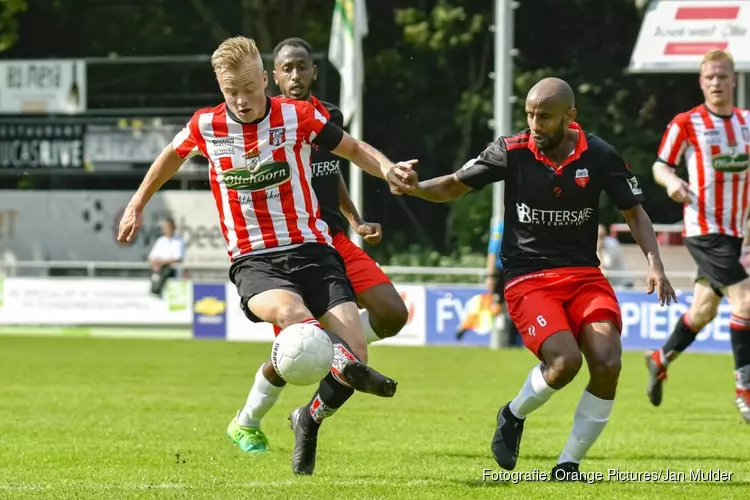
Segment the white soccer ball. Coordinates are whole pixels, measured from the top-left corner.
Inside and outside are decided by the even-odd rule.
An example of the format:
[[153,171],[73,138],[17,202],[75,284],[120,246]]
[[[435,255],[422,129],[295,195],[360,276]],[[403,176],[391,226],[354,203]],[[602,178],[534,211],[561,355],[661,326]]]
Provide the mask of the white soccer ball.
[[332,342],[326,333],[315,325],[302,323],[292,325],[281,331],[273,342],[271,359],[274,368],[278,375],[288,383],[293,385],[306,386],[320,382],[330,370],[334,355]]

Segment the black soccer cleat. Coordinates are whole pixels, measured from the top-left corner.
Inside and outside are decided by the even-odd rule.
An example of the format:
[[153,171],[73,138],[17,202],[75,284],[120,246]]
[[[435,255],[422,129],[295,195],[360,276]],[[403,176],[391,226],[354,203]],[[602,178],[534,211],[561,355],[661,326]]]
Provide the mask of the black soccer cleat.
[[574,462],[565,462],[556,465],[551,472],[551,478],[553,481],[570,482],[587,482],[585,474],[581,474],[579,470],[579,464]]
[[506,470],[510,471],[514,469],[517,463],[523,431],[525,419],[518,419],[510,410],[508,403],[499,410],[497,417],[497,427],[491,443],[491,449],[493,456],[500,467]]
[[649,380],[647,388],[647,395],[652,405],[658,406],[662,403],[663,387],[663,383],[667,378],[667,374],[666,367],[661,363],[660,354],[658,350],[651,350],[646,352],[644,356],[649,375]]
[[341,371],[342,376],[354,390],[386,398],[394,397],[397,387],[397,382],[394,380],[385,376],[369,366],[359,361],[351,361],[344,366]]
[[290,426],[294,432],[295,440],[292,456],[292,470],[294,474],[301,475],[312,475],[315,467],[318,429],[310,424],[313,420],[309,415],[305,416],[306,407],[299,407],[292,411],[289,416]]

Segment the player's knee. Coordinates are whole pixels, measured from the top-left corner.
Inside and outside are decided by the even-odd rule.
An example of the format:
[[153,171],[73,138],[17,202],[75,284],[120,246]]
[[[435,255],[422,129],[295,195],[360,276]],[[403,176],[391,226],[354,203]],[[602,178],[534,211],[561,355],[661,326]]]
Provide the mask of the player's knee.
[[545,360],[548,368],[548,382],[551,387],[558,389],[566,385],[573,380],[580,370],[583,363],[583,359],[580,351],[571,349],[557,354],[551,357],[551,359]]
[[293,301],[278,304],[275,309],[275,315],[277,319],[277,324],[283,329],[293,324],[300,323],[311,318],[311,313],[303,304]]
[[380,338],[396,336],[400,332],[406,324],[408,320],[408,311],[406,306],[401,298],[397,296],[398,301],[390,298],[369,311],[371,316],[371,325]]

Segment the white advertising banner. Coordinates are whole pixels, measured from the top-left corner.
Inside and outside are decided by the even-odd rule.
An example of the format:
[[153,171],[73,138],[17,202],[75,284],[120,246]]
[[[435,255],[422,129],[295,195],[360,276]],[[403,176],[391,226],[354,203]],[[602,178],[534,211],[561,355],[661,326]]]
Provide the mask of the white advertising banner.
[[631,59],[630,68],[632,72],[697,72],[700,60],[707,51],[714,49],[726,49],[734,56],[736,69],[741,72],[750,71],[750,0],[657,0],[651,2],[647,10]]
[[0,325],[75,325],[140,326],[189,326],[192,322],[192,288],[189,282],[180,280],[169,280],[162,299],[149,294],[150,284],[148,279],[57,278],[51,279],[27,278],[0,278]]
[[[409,319],[407,324],[397,336],[379,341],[376,345],[424,345],[426,341],[426,320],[425,291],[423,286],[413,285],[395,285],[405,302],[409,311]],[[274,338],[272,325],[265,323],[251,323],[244,315],[239,305],[240,298],[233,284],[228,283],[226,291],[227,303],[227,326],[226,337],[228,341],[272,342]]]
[[403,329],[396,336],[378,341],[376,345],[407,345],[412,346],[425,345],[426,341],[426,296],[424,286],[416,285],[404,285],[394,284],[405,303],[409,314],[407,323]]
[[186,241],[186,262],[195,263],[230,264],[213,197],[210,191],[161,191],[152,198],[145,211],[143,225],[134,241],[125,245],[116,242],[118,225],[124,209],[133,193],[129,191],[40,191],[2,190],[0,194],[0,250],[12,252],[17,260],[137,261],[144,262],[156,239],[161,235],[160,220],[168,215],[175,220],[178,232]]
[[81,60],[41,59],[43,60],[10,60],[0,61],[0,112],[8,114],[76,114],[86,110],[86,62]]
[[254,323],[246,318],[240,307],[240,299],[235,286],[231,283],[226,283],[226,340],[231,341],[272,342],[274,338],[273,327],[270,323]]

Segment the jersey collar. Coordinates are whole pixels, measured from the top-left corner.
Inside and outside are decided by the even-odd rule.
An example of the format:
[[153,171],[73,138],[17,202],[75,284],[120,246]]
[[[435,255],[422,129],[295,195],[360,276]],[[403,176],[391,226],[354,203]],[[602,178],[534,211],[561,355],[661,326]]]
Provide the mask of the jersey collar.
[[271,98],[268,96],[266,96],[266,108],[265,112],[263,116],[251,122],[244,122],[239,119],[230,109],[224,102],[224,104],[227,115],[234,121],[239,124],[252,125],[258,124],[267,118],[271,111]]
[[578,131],[578,139],[574,151],[558,166],[553,162],[540,150],[536,146],[533,141],[528,141],[528,147],[532,152],[537,160],[542,162],[557,171],[561,170],[566,166],[579,159],[583,152],[585,152],[588,148],[588,143],[585,134],[580,125],[573,121],[568,128]]

